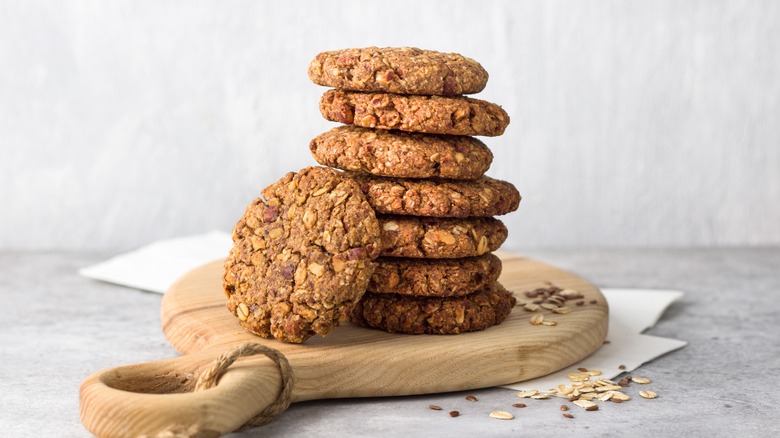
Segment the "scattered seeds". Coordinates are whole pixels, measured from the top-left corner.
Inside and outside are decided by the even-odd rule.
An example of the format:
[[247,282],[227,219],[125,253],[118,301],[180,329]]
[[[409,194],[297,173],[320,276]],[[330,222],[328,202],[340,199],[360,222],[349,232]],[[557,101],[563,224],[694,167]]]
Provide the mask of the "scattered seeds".
[[647,399],[652,399],[657,398],[657,394],[655,392],[647,390],[641,390],[643,391],[639,391],[639,395],[644,398]]
[[449,414],[452,417],[458,417],[460,415],[459,411],[453,410],[455,411],[450,411]]
[[618,369],[621,370],[625,370],[626,368],[626,366],[622,364],[618,366]]
[[466,400],[474,402],[478,401],[478,399],[473,395],[470,394],[465,397]]
[[493,418],[504,420],[511,420],[514,418],[513,415],[505,411],[494,411],[490,413],[490,417]]
[[560,408],[561,411],[568,411],[569,409],[568,405],[561,405]]
[[530,320],[530,324],[535,325],[540,325],[543,323],[544,319],[544,315],[540,313],[537,313],[532,316]]
[[589,303],[592,304],[597,304],[598,302],[597,300],[593,299],[592,301],[591,299]]
[[584,409],[587,411],[595,411],[599,409],[599,406],[594,404],[593,406],[589,406]]
[[512,405],[512,406],[518,408],[525,408],[527,405],[523,403],[517,403]]
[[631,380],[632,382],[640,384],[647,384],[651,382],[649,379],[641,377],[632,377]]
[[581,367],[576,369],[578,370],[576,371],[581,372],[588,372],[588,369],[583,367]]
[[574,415],[570,413],[566,412],[568,413],[563,413],[562,415],[567,418],[572,419],[574,418]]
[[442,407],[435,405],[429,405],[429,409],[434,410],[442,410]]

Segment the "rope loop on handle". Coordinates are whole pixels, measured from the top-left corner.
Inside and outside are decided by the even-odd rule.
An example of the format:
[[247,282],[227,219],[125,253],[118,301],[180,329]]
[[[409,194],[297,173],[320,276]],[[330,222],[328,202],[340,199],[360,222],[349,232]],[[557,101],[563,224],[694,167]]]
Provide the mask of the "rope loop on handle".
[[261,354],[270,358],[278,368],[281,376],[282,388],[275,401],[245,423],[239,430],[265,425],[270,423],[280,414],[289,407],[294,383],[294,373],[286,357],[277,350],[258,343],[248,343],[237,347],[230,351],[222,354],[211,367],[203,371],[199,377],[194,392],[205,390],[216,386],[219,379],[238,358]]

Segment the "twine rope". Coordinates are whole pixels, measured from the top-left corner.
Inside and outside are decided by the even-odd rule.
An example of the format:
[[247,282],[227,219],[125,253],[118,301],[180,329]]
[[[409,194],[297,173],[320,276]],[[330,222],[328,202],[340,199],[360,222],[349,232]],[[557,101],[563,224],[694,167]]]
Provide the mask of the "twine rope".
[[239,346],[228,352],[222,354],[211,367],[203,371],[199,377],[194,390],[195,392],[205,390],[216,386],[220,377],[226,372],[227,368],[235,362],[237,358],[261,354],[266,356],[274,362],[280,372],[282,388],[275,401],[245,423],[239,430],[265,425],[270,423],[281,413],[288,408],[291,402],[291,395],[295,380],[293,371],[286,357],[277,350],[258,343],[248,343]]

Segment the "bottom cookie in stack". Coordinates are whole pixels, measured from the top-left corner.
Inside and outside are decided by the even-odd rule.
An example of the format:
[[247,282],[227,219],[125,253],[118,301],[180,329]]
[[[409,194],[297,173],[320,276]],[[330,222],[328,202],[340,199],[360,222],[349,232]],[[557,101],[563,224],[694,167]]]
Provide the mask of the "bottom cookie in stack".
[[483,330],[500,323],[507,317],[516,303],[514,296],[496,281],[487,290],[475,292],[463,296],[439,297],[412,296],[389,293],[366,292],[355,308],[350,313],[351,321],[361,326],[384,330],[393,333],[416,334],[455,334]]

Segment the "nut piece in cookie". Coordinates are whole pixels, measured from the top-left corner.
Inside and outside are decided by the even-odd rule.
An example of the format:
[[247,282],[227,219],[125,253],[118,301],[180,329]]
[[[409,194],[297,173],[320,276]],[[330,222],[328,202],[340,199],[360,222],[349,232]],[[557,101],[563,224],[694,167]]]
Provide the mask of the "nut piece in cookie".
[[511,121],[508,114],[498,105],[485,101],[461,96],[449,97],[354,92],[339,90],[327,90],[320,99],[320,112],[326,120],[369,128],[388,129],[435,134],[443,134],[476,136],[500,136]]
[[465,296],[444,298],[407,296],[367,292],[350,314],[350,320],[361,326],[379,329],[394,333],[417,334],[454,334],[482,330],[500,323],[509,315],[516,303],[514,296],[497,282],[490,290],[473,293]]
[[374,268],[372,260],[379,252],[379,225],[373,210],[355,182],[342,176],[340,171],[320,167],[309,167],[295,174],[291,172],[262,191],[262,196],[251,203],[233,229],[233,246],[224,266],[223,284],[229,310],[238,317],[240,324],[249,331],[264,337],[272,336],[283,342],[301,343],[314,334],[326,335],[337,326],[341,314],[348,311],[363,295]]
[[412,133],[393,130],[378,130],[353,126],[339,126],[316,137],[310,144],[310,149],[315,159],[321,164],[345,170],[367,173],[379,176],[410,178],[445,178],[461,180],[471,180],[481,177],[488,169],[494,156],[483,142],[474,137]]
[[440,95],[448,96],[477,93],[483,90],[488,80],[488,72],[474,60],[455,53],[445,53],[409,47],[391,48],[367,47],[323,52],[317,55],[308,68],[308,76],[315,84],[355,91],[377,91],[404,94]]

